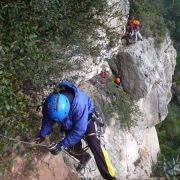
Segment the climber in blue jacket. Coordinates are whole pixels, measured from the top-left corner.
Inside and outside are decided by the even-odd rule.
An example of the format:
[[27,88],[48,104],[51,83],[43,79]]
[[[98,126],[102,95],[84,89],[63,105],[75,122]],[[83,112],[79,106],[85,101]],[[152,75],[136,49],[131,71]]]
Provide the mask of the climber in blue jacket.
[[[54,155],[58,154],[62,150],[67,149],[72,149],[79,152],[82,150],[82,146],[81,139],[84,139],[86,141],[94,156],[96,163],[101,174],[105,179],[115,179],[115,172],[113,168],[111,163],[107,159],[107,153],[104,153],[105,149],[101,145],[99,138],[98,139],[95,126],[95,122],[92,117],[94,117],[93,114],[96,113],[95,107],[92,99],[72,83],[68,82],[61,82],[58,86],[58,90],[50,94],[46,99],[43,106],[43,112],[42,110],[43,115],[42,126],[38,136],[38,142],[40,143],[44,140],[46,136],[51,134],[54,123],[58,123],[63,128],[66,134],[65,138],[58,143],[53,143],[49,148],[50,152]],[[80,166],[77,168],[84,166],[89,161],[91,157],[88,152],[84,152],[78,155],[69,153],[77,158],[80,162]]]

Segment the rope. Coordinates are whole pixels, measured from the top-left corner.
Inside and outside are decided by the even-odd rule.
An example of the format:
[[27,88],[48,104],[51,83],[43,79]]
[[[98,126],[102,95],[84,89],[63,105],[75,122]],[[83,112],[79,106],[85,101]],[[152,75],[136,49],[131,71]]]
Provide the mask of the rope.
[[6,136],[2,134],[0,134],[0,137],[7,139],[11,141],[13,141],[25,144],[33,146],[45,147],[48,148],[48,146],[46,145],[33,143],[21,140],[20,140]]
[[[0,133],[0,137],[3,138],[7,139],[11,141],[18,142],[24,144],[25,144],[36,147],[44,147],[48,149],[49,146],[47,145],[33,143],[21,140],[20,140],[6,136]],[[78,162],[80,161],[76,159],[76,158],[69,154],[70,153],[66,150],[63,150],[63,151],[66,155],[74,160],[74,161]],[[88,170],[90,172],[94,171],[97,169],[92,169],[84,166],[83,168]],[[81,155],[85,153],[89,147],[87,145],[84,149],[83,147],[83,153]],[[75,155],[80,155],[80,153],[71,153]]]
[[[33,143],[21,140],[15,139],[16,138],[11,138],[2,134],[0,134],[0,137],[7,139],[11,141],[13,141],[25,144],[32,146],[46,147],[46,148],[50,147],[48,145],[40,144]],[[69,151],[69,152],[75,155],[82,155],[87,151],[89,147],[87,146],[82,149],[83,152],[81,153],[77,153],[71,151],[73,150]],[[68,153],[70,155],[67,150],[66,153]]]

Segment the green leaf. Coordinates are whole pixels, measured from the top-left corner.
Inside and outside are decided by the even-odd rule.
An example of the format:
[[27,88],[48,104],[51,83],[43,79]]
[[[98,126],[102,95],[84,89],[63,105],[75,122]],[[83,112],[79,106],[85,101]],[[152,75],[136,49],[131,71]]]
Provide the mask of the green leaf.
[[31,34],[29,37],[30,40],[36,39],[37,37],[37,35],[35,34]]

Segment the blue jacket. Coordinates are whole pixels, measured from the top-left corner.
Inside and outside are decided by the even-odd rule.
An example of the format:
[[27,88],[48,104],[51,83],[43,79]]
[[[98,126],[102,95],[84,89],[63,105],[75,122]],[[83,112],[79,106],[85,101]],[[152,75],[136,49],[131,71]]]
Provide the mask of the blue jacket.
[[[73,90],[75,95],[73,101],[72,100],[70,111],[68,116],[61,124],[67,133],[66,137],[59,143],[66,148],[72,147],[73,146],[79,142],[83,137],[87,129],[88,121],[88,115],[93,112],[95,111],[94,103],[93,102],[91,98],[73,84],[69,82],[63,82],[59,84],[61,85],[59,86],[64,86],[72,89]],[[47,135],[51,134],[53,125],[54,125],[55,121],[49,119],[44,115],[43,117],[41,130],[40,130],[39,134],[41,137],[45,137]]]

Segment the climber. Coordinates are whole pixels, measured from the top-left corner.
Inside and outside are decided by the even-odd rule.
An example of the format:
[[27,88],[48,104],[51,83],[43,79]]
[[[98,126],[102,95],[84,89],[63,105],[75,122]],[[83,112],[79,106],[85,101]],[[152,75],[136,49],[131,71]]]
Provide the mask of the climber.
[[101,71],[101,73],[99,75],[99,79],[101,84],[107,84],[107,82],[109,75],[108,71]]
[[125,33],[122,37],[121,39],[125,39],[126,41],[126,45],[128,45],[132,44],[131,39],[132,39],[131,34],[132,32],[130,24],[130,20],[129,20],[126,27]]
[[140,21],[136,19],[133,17],[129,20],[128,25],[129,29],[130,28],[131,33],[131,37],[135,37],[135,42],[137,42],[138,38],[142,41],[142,35],[140,33]]
[[[61,151],[65,149],[70,150],[68,151],[74,150],[77,152],[81,152],[82,148],[81,140],[84,139],[87,143],[93,154],[98,168],[100,172],[104,179],[115,179],[115,172],[109,159],[108,160],[107,152],[101,144],[99,139],[96,133],[96,122],[94,118],[96,113],[95,107],[92,99],[72,83],[66,81],[62,81],[57,87],[56,90],[47,97],[44,103],[42,112],[43,114],[42,126],[40,131],[36,142],[40,143],[44,141],[46,136],[51,134],[53,125],[57,122],[64,130],[66,135],[65,138],[58,143],[54,143],[48,148],[52,155],[57,155]],[[86,152],[80,153],[69,153],[80,161],[79,165],[76,170],[81,170],[87,163],[91,157],[89,153],[85,151]]]
[[123,89],[122,80],[121,82],[121,77],[118,75],[117,75],[114,80],[114,82],[116,86],[117,87],[121,89]]
[[131,34],[127,29],[126,32],[122,37],[122,39],[125,39],[126,43],[126,45],[130,45],[131,43]]

